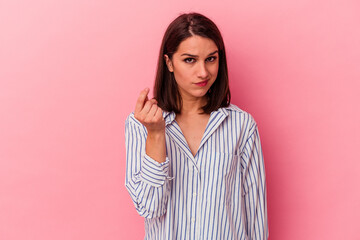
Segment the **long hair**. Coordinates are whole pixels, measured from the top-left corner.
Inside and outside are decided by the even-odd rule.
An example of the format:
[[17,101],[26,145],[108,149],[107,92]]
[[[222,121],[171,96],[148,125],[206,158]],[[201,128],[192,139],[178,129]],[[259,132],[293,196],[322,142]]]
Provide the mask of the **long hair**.
[[165,53],[171,60],[173,55],[177,50],[181,42],[190,37],[196,35],[213,40],[218,49],[219,59],[219,65],[217,78],[210,88],[206,95],[208,99],[207,104],[202,109],[205,113],[209,113],[221,107],[225,107],[229,106],[231,97],[229,87],[227,64],[224,43],[220,32],[215,23],[208,18],[201,14],[192,12],[193,13],[183,14],[176,18],[168,27],[164,35],[161,46],[158,60],[155,83],[154,86],[154,96],[158,103],[159,107],[168,112],[174,111],[176,113],[181,113],[182,101],[173,72],[168,71],[164,57]]

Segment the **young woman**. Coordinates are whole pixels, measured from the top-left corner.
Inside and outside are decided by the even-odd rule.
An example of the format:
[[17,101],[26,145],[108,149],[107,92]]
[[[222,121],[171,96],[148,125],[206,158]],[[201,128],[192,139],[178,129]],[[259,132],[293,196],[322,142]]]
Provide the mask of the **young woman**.
[[128,116],[125,126],[127,159],[126,178],[125,184],[139,214],[145,218],[145,239],[169,240],[174,239],[226,239],[268,239],[265,170],[257,125],[251,115],[230,103],[230,96],[225,48],[221,34],[215,24],[209,18],[197,13],[181,14],[167,28],[161,46],[154,89],[154,99],[148,99],[148,87],[141,92],[135,107],[135,111]]

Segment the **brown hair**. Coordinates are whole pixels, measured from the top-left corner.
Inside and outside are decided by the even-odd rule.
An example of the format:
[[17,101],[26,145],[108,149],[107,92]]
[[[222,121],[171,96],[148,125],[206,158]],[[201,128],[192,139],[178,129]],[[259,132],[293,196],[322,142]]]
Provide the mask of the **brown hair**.
[[167,68],[164,57],[165,53],[171,60],[173,55],[177,50],[180,43],[189,37],[196,35],[213,40],[218,49],[219,59],[219,66],[217,78],[207,93],[208,101],[206,105],[202,108],[205,113],[209,113],[221,107],[225,107],[229,106],[231,97],[229,87],[228,74],[224,43],[220,32],[216,25],[208,18],[198,13],[189,13],[187,14],[183,14],[176,18],[168,27],[164,35],[161,46],[158,61],[157,70],[154,88],[154,96],[158,103],[159,107],[168,112],[174,111],[176,113],[180,113],[182,105],[182,101],[173,72],[170,72]]

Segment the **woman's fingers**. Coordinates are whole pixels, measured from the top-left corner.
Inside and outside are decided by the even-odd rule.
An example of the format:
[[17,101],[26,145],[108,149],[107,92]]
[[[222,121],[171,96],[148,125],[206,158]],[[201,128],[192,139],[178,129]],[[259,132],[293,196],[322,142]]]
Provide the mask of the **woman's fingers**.
[[135,113],[140,113],[144,106],[144,105],[147,101],[147,96],[149,92],[149,88],[144,88],[146,89],[142,90],[137,100],[135,108]]
[[161,108],[157,105],[157,100],[155,99],[148,99],[149,88],[147,88],[142,91],[141,92],[138,98],[136,103],[134,115],[136,119],[140,121],[147,129],[149,131],[163,131],[165,126],[164,119],[162,113],[163,112]]
[[155,119],[158,120],[163,120],[163,112],[161,108],[159,107],[158,106],[155,114]]
[[154,118],[156,112],[158,108],[159,107],[155,104],[154,103],[151,107],[151,108],[147,114],[147,116],[145,120],[148,122],[152,122]]
[[152,106],[152,105],[157,104],[154,102],[157,102],[153,99],[151,99],[147,101],[144,106],[140,113],[140,114],[144,116],[147,115],[150,110]]

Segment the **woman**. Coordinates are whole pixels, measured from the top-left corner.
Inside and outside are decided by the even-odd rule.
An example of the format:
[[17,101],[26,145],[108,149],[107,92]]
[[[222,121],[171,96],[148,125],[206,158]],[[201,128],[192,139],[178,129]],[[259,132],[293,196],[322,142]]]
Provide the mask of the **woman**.
[[148,99],[149,88],[143,89],[136,103],[135,111],[128,116],[125,126],[127,159],[126,180],[125,184],[139,214],[145,218],[145,239],[267,239],[268,233],[265,171],[257,125],[251,115],[230,103],[230,96],[225,49],[222,37],[216,25],[209,19],[199,13],[181,14],[170,24],[165,33],[161,46],[154,89],[154,99]]

